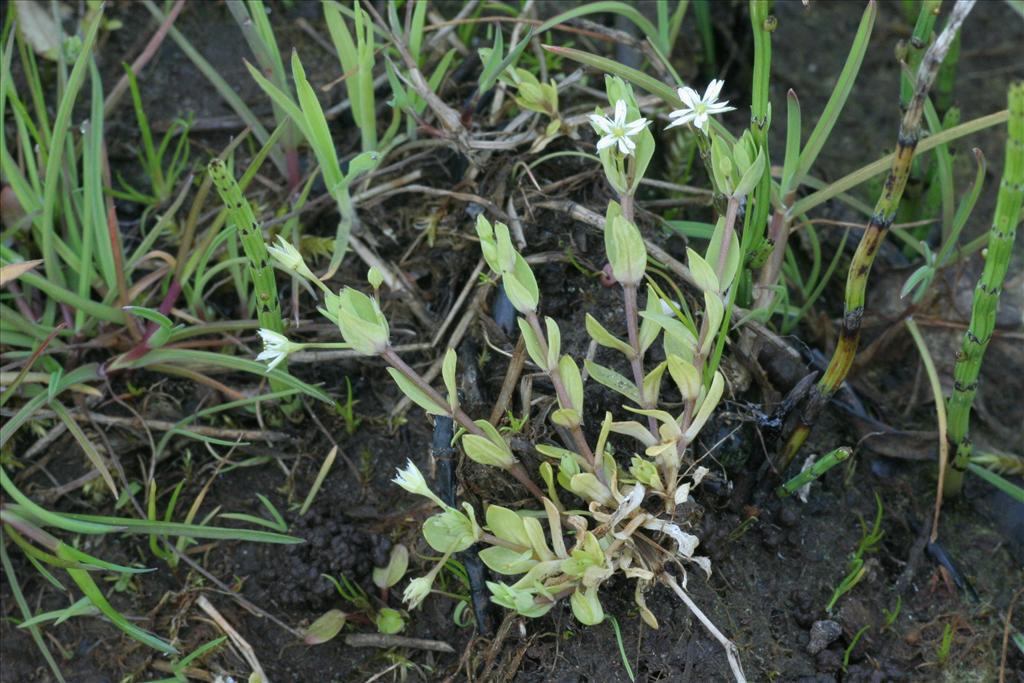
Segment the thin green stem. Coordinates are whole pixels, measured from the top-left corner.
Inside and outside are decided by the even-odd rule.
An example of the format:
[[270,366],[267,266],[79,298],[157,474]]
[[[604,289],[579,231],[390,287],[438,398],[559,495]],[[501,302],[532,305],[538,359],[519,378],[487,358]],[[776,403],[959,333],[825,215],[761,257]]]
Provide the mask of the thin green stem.
[[[651,397],[646,396],[644,389],[643,356],[639,341],[637,303],[637,290],[636,285],[628,284],[623,284],[624,305],[627,327],[628,340],[633,352],[630,363],[635,383],[641,399],[643,409],[650,409],[654,407]],[[658,436],[657,424],[654,418],[649,416],[648,421],[649,430],[653,435]]]

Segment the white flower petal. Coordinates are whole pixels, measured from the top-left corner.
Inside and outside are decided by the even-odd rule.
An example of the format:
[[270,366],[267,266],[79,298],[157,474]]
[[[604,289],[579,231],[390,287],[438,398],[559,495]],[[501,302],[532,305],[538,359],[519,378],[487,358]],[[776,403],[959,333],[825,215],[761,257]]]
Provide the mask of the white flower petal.
[[687,87],[679,89],[678,93],[681,101],[689,108],[695,108],[701,101],[700,95],[694,89]]
[[685,111],[673,125],[680,125],[690,123],[699,116],[695,111]]
[[597,150],[600,151],[605,149],[616,144],[617,138],[611,135],[606,135],[599,140],[597,144]]
[[701,130],[706,134],[708,130],[708,124],[709,118],[707,112],[700,112],[695,115],[694,120],[694,125]]
[[614,120],[614,124],[618,127],[625,125],[625,120],[628,113],[627,105],[624,100],[620,99],[615,103]]
[[591,114],[589,117],[591,124],[602,134],[606,135],[610,133],[612,125],[611,121],[605,117],[595,114]]
[[626,135],[631,136],[638,134],[646,128],[649,122],[646,118],[640,118],[627,124],[625,131]]
[[706,88],[703,98],[703,102],[710,104],[716,101],[724,85],[724,80],[717,80],[713,79]]
[[727,112],[735,110],[735,107],[727,106],[727,101],[722,103],[718,103],[712,104],[707,106],[706,111],[710,114],[718,114]]
[[283,335],[275,331],[265,328],[261,328],[258,333],[266,347],[279,347],[288,343],[288,339]]
[[636,148],[636,144],[632,140],[627,137],[620,137],[618,140],[618,144],[620,152],[624,155],[628,155],[632,153]]

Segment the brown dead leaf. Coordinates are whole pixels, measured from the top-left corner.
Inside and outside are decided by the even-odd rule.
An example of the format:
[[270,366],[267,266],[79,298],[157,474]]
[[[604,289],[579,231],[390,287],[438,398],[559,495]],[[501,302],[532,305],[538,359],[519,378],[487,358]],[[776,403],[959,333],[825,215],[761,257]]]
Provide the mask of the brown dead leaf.
[[12,264],[0,267],[0,287],[4,286],[9,282],[17,279],[43,262],[42,260],[33,260],[24,262]]

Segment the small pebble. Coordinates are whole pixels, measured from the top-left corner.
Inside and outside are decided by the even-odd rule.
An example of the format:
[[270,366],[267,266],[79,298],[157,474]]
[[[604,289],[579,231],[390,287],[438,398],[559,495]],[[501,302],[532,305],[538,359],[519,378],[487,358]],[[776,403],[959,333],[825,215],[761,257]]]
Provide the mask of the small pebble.
[[831,620],[820,620],[813,623],[810,629],[810,639],[805,650],[812,655],[816,655],[822,651],[837,639],[842,633],[842,627],[838,622]]

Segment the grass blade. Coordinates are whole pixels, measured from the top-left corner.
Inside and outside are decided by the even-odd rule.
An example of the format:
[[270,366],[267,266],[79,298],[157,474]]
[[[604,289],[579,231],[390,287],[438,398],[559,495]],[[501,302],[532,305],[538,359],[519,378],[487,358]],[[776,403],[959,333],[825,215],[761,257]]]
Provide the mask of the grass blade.
[[877,14],[877,6],[875,0],[871,0],[865,10],[843,69],[833,89],[832,94],[800,155],[792,185],[790,189],[794,189],[800,185],[803,178],[809,171],[831,133],[834,126],[840,115],[858,74],[868,47],[870,37]]

